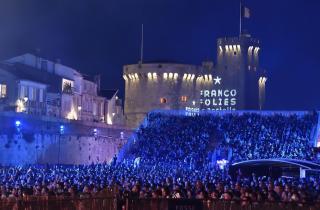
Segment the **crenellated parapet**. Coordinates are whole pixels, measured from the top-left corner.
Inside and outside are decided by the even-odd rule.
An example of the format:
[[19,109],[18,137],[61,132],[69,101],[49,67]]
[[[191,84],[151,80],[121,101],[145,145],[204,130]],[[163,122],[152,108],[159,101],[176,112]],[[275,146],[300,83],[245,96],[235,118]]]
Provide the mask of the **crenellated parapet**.
[[180,80],[188,82],[193,82],[199,73],[199,67],[191,65],[180,64],[170,63],[153,63],[149,64],[138,64],[128,65],[124,66],[123,77],[126,82],[136,82],[140,80],[144,80],[156,82],[161,82],[161,81],[165,82],[176,81]]

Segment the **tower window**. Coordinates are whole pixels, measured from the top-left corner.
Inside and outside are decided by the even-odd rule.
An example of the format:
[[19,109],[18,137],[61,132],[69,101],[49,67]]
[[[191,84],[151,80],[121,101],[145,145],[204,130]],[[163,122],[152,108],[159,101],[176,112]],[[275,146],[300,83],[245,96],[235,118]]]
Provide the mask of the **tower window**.
[[160,99],[160,103],[163,104],[167,103],[167,99],[163,97],[161,98]]
[[237,52],[234,52],[235,57],[237,54]]
[[181,102],[187,102],[187,96],[181,96],[180,98]]

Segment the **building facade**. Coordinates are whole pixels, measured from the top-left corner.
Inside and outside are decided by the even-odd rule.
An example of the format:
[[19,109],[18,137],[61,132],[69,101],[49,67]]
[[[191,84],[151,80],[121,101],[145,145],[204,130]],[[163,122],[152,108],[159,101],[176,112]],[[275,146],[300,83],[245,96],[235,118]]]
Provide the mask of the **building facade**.
[[[122,110],[121,105],[113,103],[114,107],[108,106],[105,104],[112,104],[110,99],[105,98],[101,94],[100,88],[98,83],[89,79],[74,69],[55,62],[44,59],[31,54],[27,54],[15,57],[1,63],[0,68],[0,110],[5,111],[12,111],[35,115],[44,115],[52,117],[63,118],[71,120],[79,120],[89,122],[100,122],[108,124],[114,124],[113,119],[115,115],[122,115]],[[106,115],[108,112],[116,113],[107,120]],[[122,124],[118,120],[117,123]]]
[[259,64],[260,42],[247,34],[244,34],[239,37],[229,38],[221,38],[217,40],[217,63],[210,62],[205,62],[200,66],[172,63],[149,63],[143,64],[125,65],[123,69],[123,77],[125,81],[125,100],[124,109],[126,122],[129,127],[135,127],[139,125],[149,111],[156,109],[185,110],[192,112],[197,112],[201,110],[258,110],[264,108],[265,100],[265,87],[267,78],[264,71]]

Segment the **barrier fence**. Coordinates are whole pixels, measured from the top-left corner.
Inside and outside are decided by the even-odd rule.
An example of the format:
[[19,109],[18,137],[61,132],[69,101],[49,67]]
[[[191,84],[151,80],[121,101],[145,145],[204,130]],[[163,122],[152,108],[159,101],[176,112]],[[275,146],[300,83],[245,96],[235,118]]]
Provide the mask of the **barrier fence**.
[[0,200],[0,209],[3,210],[74,210],[280,210],[315,210],[320,209],[320,203],[295,203],[273,202],[263,202],[233,201],[211,200],[181,199],[119,199],[112,197],[82,198],[59,198],[50,199],[47,197],[31,197],[27,199],[20,199],[11,198],[4,200]]
[[320,210],[320,203],[312,204],[293,203],[275,202],[261,202],[235,201],[209,200],[183,199],[137,199],[133,200],[127,199],[126,204],[125,210],[280,210]]
[[102,198],[73,198],[49,199],[45,197],[40,197],[36,198],[31,198],[20,200],[14,200],[0,201],[0,209],[3,210],[61,210],[115,210],[119,209],[118,206],[122,206],[119,200],[110,197]]

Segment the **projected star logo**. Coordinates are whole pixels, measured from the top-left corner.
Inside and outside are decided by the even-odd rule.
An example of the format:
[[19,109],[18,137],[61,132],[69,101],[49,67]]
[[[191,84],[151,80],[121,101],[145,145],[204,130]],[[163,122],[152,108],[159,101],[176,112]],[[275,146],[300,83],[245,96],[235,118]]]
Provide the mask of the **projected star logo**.
[[218,75],[217,77],[213,79],[216,86],[216,84],[221,84],[222,77],[221,79]]

